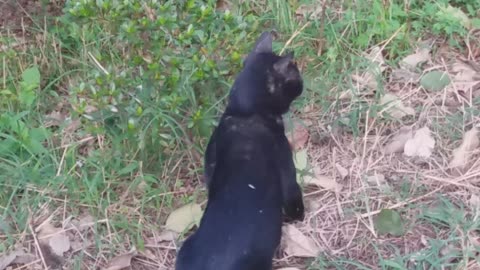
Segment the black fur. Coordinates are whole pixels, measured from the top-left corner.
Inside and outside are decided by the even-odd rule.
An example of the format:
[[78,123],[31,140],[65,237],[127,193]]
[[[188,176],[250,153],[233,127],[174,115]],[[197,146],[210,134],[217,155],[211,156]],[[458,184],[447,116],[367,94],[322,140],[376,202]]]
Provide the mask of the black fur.
[[298,220],[303,219],[304,209],[301,190],[296,181],[296,173],[289,144],[285,136],[282,115],[287,112],[292,101],[301,94],[303,87],[301,76],[293,61],[293,54],[282,56],[275,55],[272,51],[272,34],[267,32],[261,35],[254,48],[244,62],[244,68],[236,79],[231,91],[229,103],[218,126],[213,133],[207,148],[205,159],[206,180],[208,191],[208,202],[198,230],[186,240],[179,252],[176,265],[176,270],[271,270],[273,255],[280,242],[282,221],[282,208],[289,219]]

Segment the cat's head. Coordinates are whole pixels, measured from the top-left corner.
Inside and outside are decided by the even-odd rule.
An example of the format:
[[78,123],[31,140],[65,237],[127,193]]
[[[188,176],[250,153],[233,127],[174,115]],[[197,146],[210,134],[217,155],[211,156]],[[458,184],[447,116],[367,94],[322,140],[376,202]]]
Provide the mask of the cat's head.
[[280,56],[274,53],[272,49],[273,36],[271,32],[264,32],[257,40],[254,47],[244,61],[243,69],[237,77],[231,91],[229,104],[227,108],[231,113],[250,114],[269,114],[280,115],[287,112],[292,101],[302,93],[303,87],[303,81],[299,70],[294,61],[294,57],[293,52]]

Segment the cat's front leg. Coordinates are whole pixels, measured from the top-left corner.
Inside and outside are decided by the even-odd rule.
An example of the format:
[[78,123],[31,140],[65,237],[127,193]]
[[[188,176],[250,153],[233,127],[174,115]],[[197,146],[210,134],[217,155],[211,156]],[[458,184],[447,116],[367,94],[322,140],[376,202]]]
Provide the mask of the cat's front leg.
[[299,185],[296,180],[296,170],[291,150],[287,139],[284,135],[279,137],[279,145],[278,166],[280,169],[280,181],[282,193],[283,202],[283,206],[285,214],[288,220],[303,220],[304,216],[304,207],[302,191]]
[[216,163],[216,156],[217,128],[219,127],[216,127],[213,132],[210,138],[205,152],[204,163],[204,174],[205,182],[207,189],[209,189],[212,177],[215,169]]

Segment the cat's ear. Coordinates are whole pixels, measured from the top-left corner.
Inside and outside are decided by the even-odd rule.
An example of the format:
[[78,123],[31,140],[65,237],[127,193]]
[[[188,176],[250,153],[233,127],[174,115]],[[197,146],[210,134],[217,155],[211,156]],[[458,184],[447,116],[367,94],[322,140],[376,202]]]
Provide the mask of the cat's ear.
[[273,52],[272,47],[273,39],[273,35],[276,33],[272,31],[265,31],[267,32],[263,32],[257,40],[252,50],[247,56],[244,60],[243,63],[244,67],[250,60],[255,59],[255,56],[259,53],[271,53]]
[[274,63],[273,67],[276,72],[282,75],[286,76],[288,73],[288,68],[289,64],[293,61],[294,55],[293,51],[292,51],[281,57],[281,59]]
[[252,52],[257,53],[270,53],[272,52],[272,48],[273,36],[271,31],[267,31],[269,32],[263,32],[257,40],[253,49]]

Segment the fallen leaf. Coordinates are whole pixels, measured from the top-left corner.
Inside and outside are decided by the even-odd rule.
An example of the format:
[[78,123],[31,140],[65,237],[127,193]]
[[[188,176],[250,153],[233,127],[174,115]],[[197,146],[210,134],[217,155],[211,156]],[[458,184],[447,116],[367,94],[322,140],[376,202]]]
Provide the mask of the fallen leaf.
[[77,251],[85,249],[90,246],[92,245],[91,241],[87,239],[74,239],[74,240],[70,242],[71,246],[71,248],[74,252]]
[[317,210],[322,206],[322,202],[319,201],[321,200],[313,199],[308,199],[310,200],[305,200],[306,209],[310,212],[316,211]]
[[108,263],[107,267],[105,267],[105,270],[120,270],[131,266],[131,261],[133,257],[137,255],[137,251],[134,249],[129,252],[115,257]]
[[449,76],[445,73],[440,71],[435,70],[427,73],[423,75],[420,81],[421,86],[427,90],[434,91],[440,91],[444,89],[444,88],[451,83]]
[[346,178],[349,174],[349,171],[345,168],[340,165],[341,164],[336,163],[335,166],[335,167],[337,171],[340,175],[342,180]]
[[18,249],[6,255],[0,256],[0,270],[2,270],[6,269],[9,265],[16,264],[27,264],[32,262],[36,260],[36,257],[32,254],[27,253],[22,249]]
[[[357,89],[361,91],[361,90],[366,89],[368,90],[367,93],[371,93],[378,88],[377,75],[380,73],[372,71],[367,71],[362,74],[360,73],[352,74],[351,76],[352,80],[358,84],[358,85]],[[348,94],[344,94],[340,96],[342,100],[348,97]],[[351,97],[351,92],[350,95]]]
[[14,251],[8,255],[4,255],[0,257],[0,270],[2,270],[6,269],[9,265],[13,263],[13,262],[16,258],[18,253],[24,251]]
[[385,184],[385,176],[383,174],[379,174],[375,172],[375,174],[367,177],[366,179],[368,183],[372,184],[376,184],[376,185],[380,186],[384,184]]
[[307,128],[303,125],[298,122],[293,122],[292,126],[289,130],[287,134],[287,138],[293,150],[293,151],[297,151],[300,149],[304,148],[308,140],[309,136],[309,132]]
[[399,65],[403,68],[408,70],[415,71],[415,70],[417,66],[418,65],[427,61],[430,59],[430,48],[419,48],[421,49],[417,49],[415,53],[407,56],[400,61]]
[[320,249],[313,240],[306,236],[292,224],[286,224],[282,229],[283,234],[282,239],[284,250],[286,254],[290,256],[301,257],[315,257],[319,255]]
[[339,187],[340,187],[335,180],[331,177],[324,176],[320,174],[319,170],[315,167],[313,170],[313,176],[309,175],[307,175],[303,178],[303,182],[308,185],[312,185],[323,188],[329,190],[331,190],[338,191]]
[[475,91],[480,88],[480,66],[472,61],[465,61],[459,60],[453,64],[450,71],[452,75],[452,85],[453,91],[462,91],[466,92],[470,91],[474,91],[473,95],[476,95]]
[[402,152],[406,143],[409,139],[413,138],[413,133],[411,127],[401,127],[398,133],[385,145],[384,150],[385,153],[388,154],[399,152]]
[[380,46],[375,46],[371,48],[369,53],[367,54],[364,53],[365,58],[371,61],[371,63],[376,64],[382,73],[387,67],[385,60],[382,53],[381,48]]
[[479,196],[475,194],[471,194],[469,201],[469,203],[470,207],[476,210],[476,212],[480,211],[480,198]]
[[429,242],[426,236],[422,234],[420,237],[420,241],[424,247],[429,247],[429,245],[430,247]]
[[381,48],[378,46],[372,47],[369,53],[364,53],[363,55],[366,60],[370,62],[367,69],[362,71],[357,72],[351,75],[352,80],[354,80],[358,85],[357,90],[361,91],[365,89],[368,90],[367,93],[371,93],[378,88],[378,84],[377,79],[387,67],[385,60],[382,54]]
[[49,240],[49,245],[51,249],[55,254],[59,256],[63,256],[64,252],[68,251],[70,248],[70,242],[69,238],[64,234],[66,233],[62,233],[52,236]]
[[404,225],[400,215],[396,211],[389,209],[382,209],[374,221],[375,227],[379,234],[385,234],[389,233],[395,236],[400,236],[404,234]]
[[414,72],[404,69],[396,69],[394,70],[393,70],[390,76],[391,76],[392,81],[396,82],[405,83],[411,83],[416,82],[420,79],[420,75]]
[[51,224],[49,222],[45,222],[40,228],[37,228],[38,234],[38,238],[41,244],[48,244],[50,238],[55,235],[61,232],[63,228],[55,227]]
[[63,253],[70,249],[70,241],[63,228],[59,227],[55,227],[47,221],[39,229],[38,236],[39,242],[50,247],[51,251],[58,256],[63,256]]
[[415,132],[414,137],[410,139],[405,143],[404,150],[404,154],[408,156],[417,156],[426,158],[430,156],[435,145],[435,141],[431,134],[430,130],[426,127],[423,127]]
[[401,119],[403,117],[407,115],[415,115],[415,110],[412,108],[404,105],[400,99],[395,95],[386,93],[381,99],[379,104],[384,105],[386,106],[385,111],[389,113],[392,116],[397,119]]
[[453,152],[453,158],[450,163],[448,167],[455,168],[459,168],[463,169],[468,163],[471,156],[472,156],[473,152],[480,144],[478,128],[474,127],[468,131],[464,134],[462,144],[457,148]]
[[229,10],[231,5],[230,1],[224,0],[217,0],[216,5],[216,10],[223,11]]
[[439,254],[443,257],[447,257],[445,258],[441,258],[444,260],[448,263],[452,262],[456,257],[457,259],[460,253],[461,252],[459,247],[457,247],[453,244],[446,244],[440,249]]
[[298,7],[295,11],[295,15],[299,16],[299,17],[311,20],[320,19],[322,11],[322,5],[318,4],[319,3],[315,3],[313,4],[303,4]]
[[453,64],[451,68],[451,73],[454,74],[453,77],[453,81],[458,82],[473,82],[477,83],[480,79],[480,71],[479,73],[480,68],[476,63],[472,63],[468,61],[463,61],[459,60],[454,63]]
[[167,219],[165,227],[170,230],[179,233],[181,233],[190,229],[195,225],[199,223],[202,216],[203,212],[199,204],[194,203],[190,203],[179,208],[175,210],[171,213]]
[[83,232],[84,231],[91,227],[95,224],[95,219],[90,215],[85,215],[80,218],[78,222],[78,229]]
[[45,120],[46,120],[44,124],[45,127],[55,126],[59,126],[65,121],[66,117],[65,115],[62,115],[62,113],[58,111],[52,111],[51,113],[45,116]]
[[308,156],[307,151],[308,150],[304,149],[300,151],[295,153],[294,163],[297,170],[304,170],[307,168],[308,162]]
[[147,239],[147,243],[151,244],[149,245],[154,245],[161,242],[168,242],[175,241],[177,238],[179,234],[176,232],[168,230],[163,230],[160,234],[156,235]]
[[469,242],[474,246],[472,247],[474,247],[478,250],[480,247],[480,237],[476,234],[472,235],[473,233],[473,232],[468,235]]

